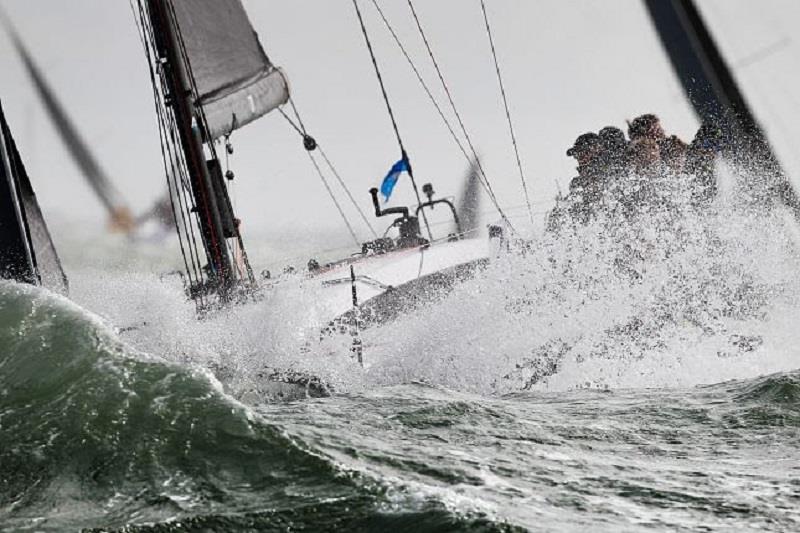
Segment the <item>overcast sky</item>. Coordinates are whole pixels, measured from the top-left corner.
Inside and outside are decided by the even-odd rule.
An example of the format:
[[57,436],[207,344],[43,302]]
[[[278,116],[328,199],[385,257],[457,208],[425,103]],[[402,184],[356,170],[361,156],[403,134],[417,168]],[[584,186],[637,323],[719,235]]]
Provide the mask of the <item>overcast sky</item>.
[[[532,197],[546,208],[556,192],[556,182],[563,188],[574,173],[574,163],[564,153],[578,134],[627,120],[646,111],[660,114],[667,130],[690,140],[697,126],[639,0],[486,0]],[[136,209],[145,209],[164,189],[163,169],[146,64],[127,0],[1,0],[44,73],[94,151],[101,164]],[[377,185],[399,154],[350,0],[244,0],[244,4],[271,60],[288,72],[294,97],[308,128],[327,151],[365,210],[371,209],[367,188]],[[468,129],[485,162],[487,172],[504,207],[520,206],[523,200],[478,0],[418,0],[415,4]],[[800,169],[795,147],[800,119],[797,66],[800,62],[791,27],[800,19],[800,1],[702,0],[701,5],[732,64],[741,66],[741,79],[783,144],[782,156]],[[232,168],[236,173],[235,201],[246,228],[343,228],[297,137],[276,112],[234,133]],[[55,134],[7,37],[0,32],[0,97],[46,214],[102,221],[103,213]],[[457,194],[466,163],[368,1],[360,1],[419,182],[432,181],[439,194]],[[440,101],[445,102],[406,5],[403,0],[379,0]],[[393,203],[411,203],[412,194],[407,182],[399,183]]]

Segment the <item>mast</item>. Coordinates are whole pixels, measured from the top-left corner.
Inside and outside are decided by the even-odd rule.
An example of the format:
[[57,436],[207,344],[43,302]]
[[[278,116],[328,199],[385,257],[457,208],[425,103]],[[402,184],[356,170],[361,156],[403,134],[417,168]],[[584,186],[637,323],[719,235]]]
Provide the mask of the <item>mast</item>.
[[289,98],[288,82],[281,70],[273,65],[267,56],[240,0],[136,0],[135,6],[151,80],[166,180],[180,249],[183,256],[189,296],[193,299],[199,312],[205,311],[212,302],[223,305],[245,297],[258,287],[244,248],[238,220],[234,215],[226,180],[232,180],[234,175],[229,169],[224,174],[214,143],[224,140],[228,150],[230,134],[287,102]]
[[207,273],[211,284],[224,302],[228,299],[228,293],[236,283],[217,199],[230,202],[225,187],[214,187],[205,156],[202,132],[203,119],[195,103],[193,86],[181,50],[179,31],[167,0],[148,0],[155,40],[162,63],[162,70],[169,92],[168,104],[172,107],[189,175],[204,246],[208,261]]
[[774,179],[766,191],[793,210],[800,220],[800,203],[765,135],[750,108],[731,71],[723,57],[693,0],[643,0],[664,48],[690,102],[703,123],[714,124],[721,128],[728,139],[734,140],[733,147],[748,154],[728,153],[729,157],[741,162],[749,155],[753,157],[761,169],[767,171]]
[[85,179],[109,214],[110,229],[128,232],[133,229],[134,221],[128,206],[124,201],[121,194],[99,164],[81,135],[42,73],[6,14],[0,8],[0,22],[5,28],[48,114],[72,158],[81,171]]

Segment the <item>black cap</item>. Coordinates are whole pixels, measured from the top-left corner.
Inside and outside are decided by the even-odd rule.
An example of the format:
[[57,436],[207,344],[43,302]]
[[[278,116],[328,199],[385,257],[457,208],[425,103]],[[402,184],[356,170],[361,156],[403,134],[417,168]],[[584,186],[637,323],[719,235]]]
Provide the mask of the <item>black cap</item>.
[[571,157],[586,150],[600,146],[600,138],[596,133],[589,132],[579,136],[572,147],[566,151],[566,155]]
[[624,146],[627,142],[624,134],[622,130],[613,126],[608,126],[601,129],[598,135],[604,146],[609,147],[615,147]]

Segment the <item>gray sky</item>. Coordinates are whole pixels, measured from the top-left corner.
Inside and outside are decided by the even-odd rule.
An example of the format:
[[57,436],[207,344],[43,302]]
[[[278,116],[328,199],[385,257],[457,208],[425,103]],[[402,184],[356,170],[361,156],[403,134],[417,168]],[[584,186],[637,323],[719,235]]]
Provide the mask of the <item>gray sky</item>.
[[[579,133],[612,124],[624,127],[624,120],[652,110],[661,116],[666,129],[690,140],[697,125],[638,0],[487,0],[488,7],[525,168],[534,201],[551,201],[558,181],[563,188],[574,173],[574,162],[563,153]],[[136,209],[143,209],[164,190],[163,170],[146,64],[127,0],[2,0],[2,4],[104,168]],[[377,185],[399,154],[350,0],[244,0],[245,6],[271,60],[288,72],[294,97],[309,129],[327,151],[364,209],[371,209],[367,189]],[[461,112],[503,206],[520,206],[523,200],[478,0],[418,0],[415,4]],[[345,231],[295,134],[276,112],[234,133],[232,168],[237,173],[235,201],[246,228],[340,228]],[[770,119],[767,129],[779,132],[793,165],[800,166],[792,146],[800,116],[797,77],[797,46],[792,42],[791,23],[800,20],[800,1],[702,0],[701,5],[733,65],[743,61],[742,80]],[[102,221],[103,214],[53,130],[6,36],[0,34],[0,96],[44,209],[63,216]],[[419,183],[431,181],[439,194],[457,194],[466,163],[367,0],[362,5]],[[379,0],[441,103],[445,102],[404,0]],[[392,203],[410,203],[413,196],[407,182],[399,183]],[[748,65],[749,56],[764,49],[766,56]]]

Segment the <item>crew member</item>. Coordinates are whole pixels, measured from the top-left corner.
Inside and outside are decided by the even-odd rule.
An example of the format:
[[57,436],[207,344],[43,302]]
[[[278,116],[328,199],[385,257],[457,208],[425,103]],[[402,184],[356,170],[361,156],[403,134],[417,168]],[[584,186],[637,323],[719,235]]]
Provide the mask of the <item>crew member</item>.
[[582,223],[586,223],[593,214],[602,196],[603,184],[603,170],[600,155],[602,151],[602,144],[599,136],[592,132],[579,135],[571,148],[567,150],[566,155],[576,158],[578,175],[570,181],[568,200],[570,204],[569,213],[572,218]]
[[719,127],[711,124],[703,124],[699,129],[687,151],[686,171],[693,179],[692,201],[697,205],[709,202],[716,196],[718,189],[715,168],[716,155],[723,149],[723,133]]

